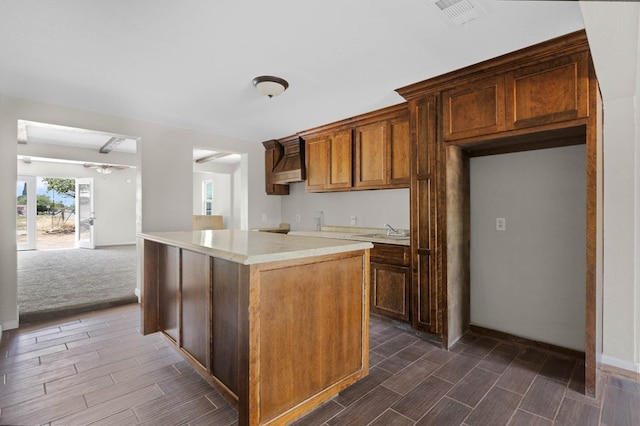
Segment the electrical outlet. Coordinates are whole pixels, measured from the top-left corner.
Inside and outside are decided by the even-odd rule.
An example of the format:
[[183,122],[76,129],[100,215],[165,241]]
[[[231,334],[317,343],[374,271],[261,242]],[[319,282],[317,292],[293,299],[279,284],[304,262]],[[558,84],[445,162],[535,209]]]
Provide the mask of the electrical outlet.
[[506,231],[506,219],[504,218],[496,218],[496,230],[499,231]]
[[299,223],[301,222],[301,218],[300,214],[296,214],[295,216],[295,220],[298,224]]
[[352,226],[356,226],[357,224],[357,216],[353,215],[351,216],[350,217],[350,225]]
[[265,213],[263,213],[261,218],[262,222],[267,222],[267,214]]

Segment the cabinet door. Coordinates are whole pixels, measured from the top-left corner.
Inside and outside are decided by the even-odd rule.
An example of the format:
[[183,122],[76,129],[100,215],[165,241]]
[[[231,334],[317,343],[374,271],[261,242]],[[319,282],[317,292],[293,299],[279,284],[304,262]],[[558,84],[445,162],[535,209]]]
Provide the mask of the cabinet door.
[[389,184],[394,187],[409,187],[410,179],[410,135],[409,118],[407,116],[402,118],[391,120],[390,125],[390,130],[389,153],[390,161]]
[[178,247],[169,246],[162,244],[158,244],[158,321],[159,329],[163,331],[172,339],[176,342],[179,342],[179,317],[180,295],[180,253]]
[[355,150],[354,179],[353,186],[359,188],[375,188],[384,187],[388,181],[388,162],[387,158],[388,142],[388,130],[387,121],[381,122],[359,127],[355,131]]
[[588,87],[589,83],[588,68],[588,52],[582,52],[527,67],[520,68],[507,74],[505,79],[507,90],[507,125],[509,129],[515,129],[536,126],[579,118],[588,116]]
[[210,327],[211,322],[209,308],[211,301],[210,289],[211,285],[210,256],[193,252],[186,250],[182,250],[182,312],[181,347],[205,368],[210,371],[209,355],[211,351]]
[[443,137],[445,141],[451,141],[499,132],[505,130],[505,105],[504,76],[502,75],[483,81],[470,84],[443,92]]
[[306,191],[310,192],[326,190],[328,172],[329,156],[329,139],[326,137],[318,137],[306,141],[306,148],[305,158],[307,179],[305,185]]
[[335,190],[350,189],[352,185],[352,130],[349,129],[333,133],[330,138],[329,155],[329,168],[327,188],[331,190]]
[[409,321],[410,272],[409,268],[394,266],[385,264],[371,263],[371,311],[378,314],[404,321]]

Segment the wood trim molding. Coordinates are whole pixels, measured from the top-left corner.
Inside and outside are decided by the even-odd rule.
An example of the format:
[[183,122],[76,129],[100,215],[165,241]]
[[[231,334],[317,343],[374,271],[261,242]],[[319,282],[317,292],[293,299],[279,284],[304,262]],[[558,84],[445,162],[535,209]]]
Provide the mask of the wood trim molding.
[[478,80],[485,79],[487,75],[502,73],[519,68],[525,64],[530,64],[536,61],[541,61],[558,54],[566,55],[589,50],[588,42],[585,30],[580,30],[535,45],[472,65],[435,77],[400,88],[395,91],[407,100],[424,96],[425,92],[438,92],[450,87],[455,81],[455,85],[462,85]]
[[470,327],[470,331],[477,334],[486,336],[505,341],[536,348],[545,351],[551,352],[581,360],[585,360],[585,353],[581,351],[571,349],[562,347],[556,345],[520,337],[504,332],[494,330],[472,324]]

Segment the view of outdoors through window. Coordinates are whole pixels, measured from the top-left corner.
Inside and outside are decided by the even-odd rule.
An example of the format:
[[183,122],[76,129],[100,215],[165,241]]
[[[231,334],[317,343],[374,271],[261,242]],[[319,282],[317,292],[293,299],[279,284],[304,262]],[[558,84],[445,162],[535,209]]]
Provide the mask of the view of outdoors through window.
[[[75,179],[69,179],[38,177],[36,181],[36,236],[55,234],[73,235],[75,231]],[[27,238],[28,214],[28,182],[18,180],[16,188],[16,240],[18,244],[26,243]]]

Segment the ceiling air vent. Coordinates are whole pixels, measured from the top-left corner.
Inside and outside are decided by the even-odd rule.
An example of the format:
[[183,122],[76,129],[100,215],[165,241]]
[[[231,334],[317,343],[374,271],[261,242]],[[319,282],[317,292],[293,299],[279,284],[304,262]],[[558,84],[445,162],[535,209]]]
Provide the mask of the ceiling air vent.
[[470,0],[428,0],[428,3],[432,4],[441,15],[441,16],[448,24],[452,24],[460,26],[465,24],[480,17],[485,12],[474,1]]

